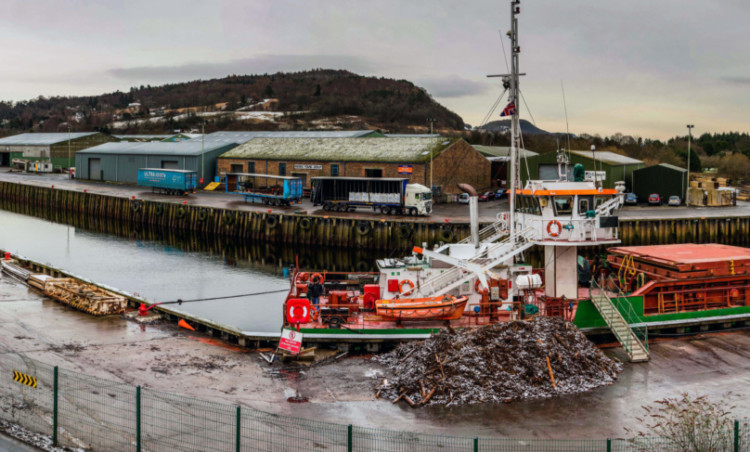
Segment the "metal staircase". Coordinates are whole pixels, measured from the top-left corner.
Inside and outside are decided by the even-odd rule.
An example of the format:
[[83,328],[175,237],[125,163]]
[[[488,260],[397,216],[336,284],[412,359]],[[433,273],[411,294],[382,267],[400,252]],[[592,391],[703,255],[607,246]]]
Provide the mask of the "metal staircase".
[[526,228],[500,242],[491,245],[484,249],[478,250],[476,255],[468,259],[458,259],[432,251],[423,251],[429,258],[440,260],[455,265],[448,270],[419,283],[417,291],[424,296],[439,296],[478,276],[483,279],[485,273],[501,263],[505,262],[534,245],[530,240],[534,232],[534,228]]
[[[491,224],[480,230],[478,234],[480,243],[492,243],[509,233],[508,223],[501,219],[496,222]],[[463,244],[469,244],[473,243],[472,237],[470,235],[456,243]]]
[[640,320],[633,310],[631,305],[626,302],[621,303],[618,296],[618,304],[614,303],[604,290],[597,285],[595,281],[591,281],[592,286],[591,299],[596,308],[603,318],[608,326],[627,353],[631,362],[644,362],[649,360],[648,339],[646,327],[640,328],[641,332],[641,337],[640,339],[634,330],[618,308],[618,305],[625,305],[621,308],[627,313],[630,320]]

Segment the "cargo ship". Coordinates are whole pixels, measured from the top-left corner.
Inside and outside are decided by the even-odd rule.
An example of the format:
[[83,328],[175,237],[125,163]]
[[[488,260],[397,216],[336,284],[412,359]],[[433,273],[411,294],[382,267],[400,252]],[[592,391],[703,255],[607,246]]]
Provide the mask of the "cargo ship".
[[[675,245],[643,247],[619,247],[618,212],[624,201],[625,182],[617,182],[614,188],[605,188],[594,172],[589,178],[580,164],[570,170],[565,150],[557,153],[557,180],[529,180],[522,186],[520,180],[519,86],[518,55],[520,51],[517,31],[520,0],[511,1],[511,74],[500,75],[509,97],[504,113],[511,115],[511,133],[509,211],[498,213],[496,221],[479,231],[476,191],[470,186],[461,186],[470,196],[471,235],[459,242],[435,247],[415,246],[410,256],[377,260],[378,273],[293,271],[291,288],[284,305],[284,327],[298,329],[310,342],[382,342],[425,338],[441,328],[469,328],[539,315],[564,317],[589,334],[605,333],[614,336],[623,346],[631,361],[648,361],[648,328],[671,328],[680,333],[697,326],[700,330],[718,324],[724,327],[744,326],[750,319],[750,250],[719,245]],[[611,247],[606,262],[595,265],[579,257],[579,247]],[[536,269],[524,262],[523,252],[536,245],[544,248],[544,267]]]

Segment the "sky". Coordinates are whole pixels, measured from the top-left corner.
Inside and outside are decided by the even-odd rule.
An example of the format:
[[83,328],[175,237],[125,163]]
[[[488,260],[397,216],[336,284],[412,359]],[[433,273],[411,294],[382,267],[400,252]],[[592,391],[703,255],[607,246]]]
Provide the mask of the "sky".
[[[140,86],[244,74],[268,73],[316,68],[346,69],[362,75],[407,79],[426,89],[433,97],[472,125],[479,125],[502,91],[498,81],[485,75],[507,72],[503,50],[509,51],[510,6],[508,1],[402,0],[264,0],[160,1],[2,0],[0,8],[0,94],[0,100],[22,100],[44,95],[93,95]],[[523,0],[519,17],[520,69],[526,73],[520,84],[525,102],[520,115],[547,131],[564,132],[567,124],[571,133],[620,134],[661,139],[686,134],[686,124],[695,124],[694,133],[750,130],[750,26],[750,2],[743,0],[632,0],[628,1]]]

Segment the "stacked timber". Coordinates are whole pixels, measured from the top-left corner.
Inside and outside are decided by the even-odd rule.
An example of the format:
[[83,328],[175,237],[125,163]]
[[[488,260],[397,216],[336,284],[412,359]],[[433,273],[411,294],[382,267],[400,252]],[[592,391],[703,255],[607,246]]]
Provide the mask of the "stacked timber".
[[92,285],[84,283],[72,278],[44,278],[44,294],[58,301],[81,311],[94,315],[103,315],[122,314],[127,306],[127,298]]
[[25,282],[29,279],[30,272],[17,264],[15,260],[3,260],[0,264],[3,272],[19,279]]

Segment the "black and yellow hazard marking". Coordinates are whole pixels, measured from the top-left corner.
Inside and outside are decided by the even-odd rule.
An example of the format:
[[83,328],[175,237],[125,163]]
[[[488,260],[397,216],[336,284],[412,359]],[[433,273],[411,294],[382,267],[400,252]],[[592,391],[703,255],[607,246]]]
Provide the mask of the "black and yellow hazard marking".
[[13,372],[14,376],[14,381],[24,384],[33,388],[37,388],[37,382],[36,378],[14,370]]

